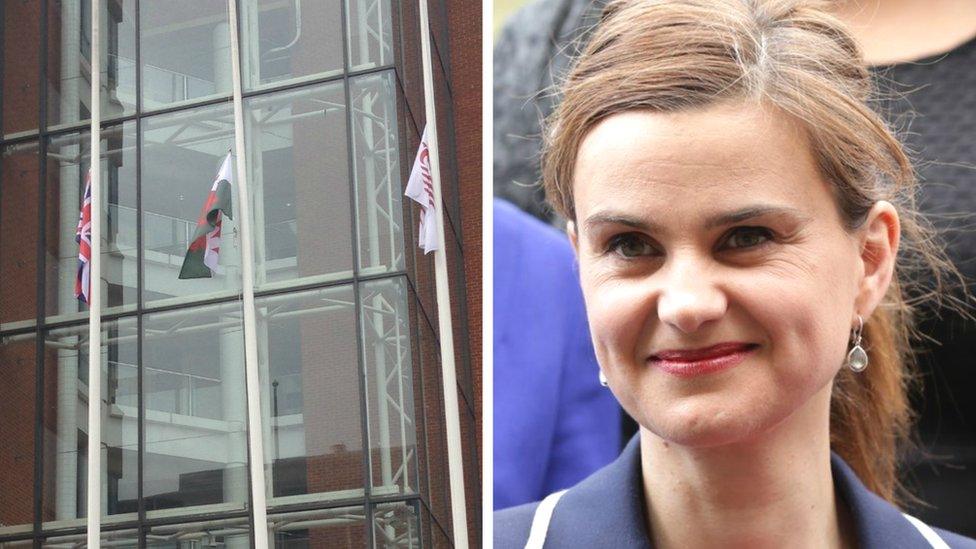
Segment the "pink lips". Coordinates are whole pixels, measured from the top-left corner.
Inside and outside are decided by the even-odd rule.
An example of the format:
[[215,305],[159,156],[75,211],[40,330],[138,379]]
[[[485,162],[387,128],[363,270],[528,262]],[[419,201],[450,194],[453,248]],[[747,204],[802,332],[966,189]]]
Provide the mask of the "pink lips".
[[690,377],[712,373],[728,369],[739,364],[759,346],[755,344],[734,342],[735,343],[723,343],[705,348],[689,350],[666,350],[651,356],[648,360],[649,365],[657,367],[670,374],[681,377]]

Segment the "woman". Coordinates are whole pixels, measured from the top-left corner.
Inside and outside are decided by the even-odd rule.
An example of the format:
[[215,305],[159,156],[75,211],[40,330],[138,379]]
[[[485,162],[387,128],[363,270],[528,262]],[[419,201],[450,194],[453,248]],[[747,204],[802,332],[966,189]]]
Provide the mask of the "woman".
[[[905,387],[910,379],[911,302],[943,296],[947,278],[955,273],[914,211],[914,174],[902,147],[867,104],[871,84],[857,47],[842,25],[813,2],[742,0],[614,0],[564,84],[562,102],[550,120],[542,163],[548,199],[570,222],[595,349],[609,389],[642,428],[617,461],[567,492],[495,515],[496,547],[767,547],[976,547],[975,541],[929,527],[897,510],[896,451],[905,444],[910,417]],[[928,295],[911,286],[924,273],[937,284]]]

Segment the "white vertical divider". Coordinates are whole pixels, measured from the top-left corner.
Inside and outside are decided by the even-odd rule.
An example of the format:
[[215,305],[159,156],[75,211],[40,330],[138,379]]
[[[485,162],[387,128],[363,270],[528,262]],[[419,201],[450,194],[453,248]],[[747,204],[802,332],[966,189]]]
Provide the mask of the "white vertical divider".
[[439,328],[446,431],[448,454],[449,482],[451,499],[454,546],[460,549],[467,549],[468,542],[459,410],[458,403],[449,282],[447,268],[444,220],[439,165],[439,155],[432,62],[432,56],[428,8],[428,0],[419,0],[420,8],[421,41],[426,115],[426,127],[430,130],[427,135],[437,223],[438,250],[434,252],[438,324]]
[[236,186],[238,191],[240,210],[238,214],[241,244],[241,260],[246,382],[248,425],[248,439],[250,454],[249,464],[253,506],[253,530],[255,549],[268,549],[268,541],[266,492],[259,379],[255,301],[254,296],[254,259],[250,197],[247,190],[247,180],[244,128],[239,23],[236,0],[228,0],[232,65],[234,124],[236,159]]
[[91,83],[90,166],[91,200],[91,239],[89,317],[88,406],[87,491],[87,544],[89,548],[98,549],[100,545],[101,494],[100,485],[102,464],[101,455],[101,399],[101,240],[102,230],[100,168],[100,125],[101,121],[100,104],[101,52],[100,22],[101,12],[99,0],[93,0],[91,12]]

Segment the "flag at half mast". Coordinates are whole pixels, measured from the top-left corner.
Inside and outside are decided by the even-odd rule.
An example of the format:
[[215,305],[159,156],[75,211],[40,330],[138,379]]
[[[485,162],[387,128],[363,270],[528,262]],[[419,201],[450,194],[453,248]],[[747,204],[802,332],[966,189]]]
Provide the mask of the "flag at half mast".
[[427,128],[425,127],[417,154],[406,189],[405,195],[417,202],[421,210],[421,215],[419,229],[419,245],[425,254],[434,251],[438,248],[437,222],[429,153]]
[[90,304],[91,284],[90,278],[91,266],[91,237],[92,233],[91,220],[91,171],[89,170],[86,179],[86,183],[76,233],[76,241],[79,245],[78,267],[76,277],[74,294],[77,299],[86,304]]
[[228,152],[213,183],[206,202],[197,222],[196,228],[192,237],[179,275],[179,279],[202,278],[209,278],[220,271],[218,267],[221,239],[222,214],[232,219],[232,201],[233,171],[232,154]]

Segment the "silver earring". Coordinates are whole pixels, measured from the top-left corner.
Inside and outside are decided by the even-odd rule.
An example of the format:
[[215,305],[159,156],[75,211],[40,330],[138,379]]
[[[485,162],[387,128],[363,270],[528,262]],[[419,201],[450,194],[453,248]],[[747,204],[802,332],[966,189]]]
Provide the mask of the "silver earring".
[[861,372],[868,366],[868,357],[865,351],[861,346],[863,327],[863,320],[861,316],[857,314],[858,326],[854,328],[852,337],[853,343],[853,347],[848,354],[846,364],[851,370],[857,373]]
[[599,380],[600,384],[604,387],[608,387],[608,381],[602,369],[599,372]]

